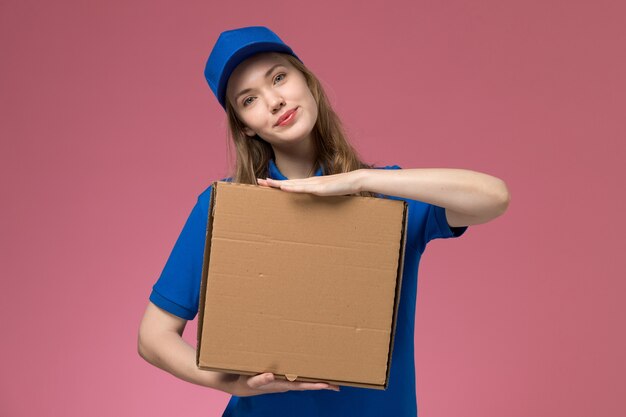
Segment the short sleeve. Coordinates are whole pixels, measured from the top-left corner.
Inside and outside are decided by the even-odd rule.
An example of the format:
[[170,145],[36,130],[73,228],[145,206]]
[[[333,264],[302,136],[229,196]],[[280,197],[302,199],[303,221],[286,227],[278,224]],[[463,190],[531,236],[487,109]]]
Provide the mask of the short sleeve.
[[[457,227],[452,227],[448,224],[445,212],[445,208],[421,201],[398,197],[390,196],[391,199],[405,200],[408,204],[407,244],[422,253],[423,253],[428,242],[434,239],[459,237],[464,234],[469,226]],[[402,169],[397,165],[383,167],[383,169]]]
[[159,278],[152,288],[149,300],[162,309],[182,318],[189,320],[194,319],[198,311],[200,289],[209,205],[212,186],[209,186],[198,198],[179,235]]
[[453,227],[449,225],[445,212],[445,208],[427,203],[428,212],[426,222],[426,244],[431,240],[439,238],[449,238],[460,237],[467,230],[468,226],[458,227]]

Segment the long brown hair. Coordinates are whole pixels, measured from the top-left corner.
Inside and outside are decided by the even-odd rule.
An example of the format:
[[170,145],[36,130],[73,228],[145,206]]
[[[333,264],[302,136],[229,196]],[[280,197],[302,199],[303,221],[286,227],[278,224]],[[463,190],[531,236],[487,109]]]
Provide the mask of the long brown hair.
[[[279,53],[303,74],[306,79],[308,86],[317,103],[318,109],[318,117],[312,132],[315,144],[316,160],[316,167],[322,166],[325,175],[329,175],[348,172],[364,168],[368,169],[374,167],[361,161],[356,150],[349,143],[340,119],[331,106],[319,80],[304,64],[292,55]],[[236,151],[235,164],[232,177],[233,182],[252,184],[257,184],[256,178],[264,178],[268,175],[267,168],[270,159],[274,158],[274,153],[270,144],[257,135],[254,139],[244,134],[244,126],[228,98],[226,104],[226,110],[228,121],[228,132]],[[366,191],[356,194],[363,196],[377,197],[380,195]],[[228,153],[232,154],[229,141]]]

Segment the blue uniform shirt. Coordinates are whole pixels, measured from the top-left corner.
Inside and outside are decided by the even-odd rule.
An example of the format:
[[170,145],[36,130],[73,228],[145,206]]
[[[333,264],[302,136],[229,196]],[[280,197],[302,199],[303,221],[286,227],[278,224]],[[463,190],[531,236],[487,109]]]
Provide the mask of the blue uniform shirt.
[[[379,417],[384,416],[400,417],[417,415],[414,356],[414,327],[418,264],[427,243],[432,239],[456,237],[461,236],[468,227],[449,227],[444,208],[415,200],[390,196],[385,198],[407,201],[409,208],[407,238],[401,293],[391,365],[389,384],[387,390],[379,390],[342,386],[340,392],[325,390],[293,391],[246,397],[232,396],[222,417],[300,416],[305,417],[322,416],[326,417],[341,416]],[[153,287],[149,300],[162,309],[187,320],[194,319],[198,311],[200,287],[206,228],[211,191],[211,185],[199,197],[168,259],[160,277]],[[271,159],[268,167],[269,177],[280,180],[287,179]],[[380,169],[402,169],[396,165]],[[324,175],[320,167],[314,176]]]

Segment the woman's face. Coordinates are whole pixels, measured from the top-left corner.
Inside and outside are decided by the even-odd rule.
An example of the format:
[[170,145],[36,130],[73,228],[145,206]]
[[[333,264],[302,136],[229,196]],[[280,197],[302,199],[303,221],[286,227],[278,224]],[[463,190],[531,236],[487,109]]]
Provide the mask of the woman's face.
[[[317,104],[308,86],[304,75],[279,54],[271,53],[262,53],[253,56],[239,64],[233,72],[227,84],[226,97],[231,103],[245,126],[244,131],[246,135],[253,136],[257,134],[273,146],[286,146],[312,140],[311,134],[318,115]],[[293,110],[297,109],[285,125],[277,125],[280,116]]]

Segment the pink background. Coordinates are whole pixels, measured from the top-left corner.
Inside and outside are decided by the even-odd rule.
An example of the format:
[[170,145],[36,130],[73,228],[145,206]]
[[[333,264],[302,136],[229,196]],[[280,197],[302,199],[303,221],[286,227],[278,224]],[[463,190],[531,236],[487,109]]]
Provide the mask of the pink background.
[[[186,383],[146,363],[137,353],[137,332],[150,292],[199,193],[226,173],[226,117],[202,76],[211,46],[222,30],[257,24],[271,26],[321,79],[363,159],[378,164],[400,164],[403,168],[456,167],[489,173],[505,180],[513,196],[508,213],[490,223],[472,227],[462,239],[432,241],[421,264],[415,338],[419,416],[544,417],[620,416],[625,414],[625,311],[626,272],[623,240],[626,83],[624,6],[622,1],[422,1],[314,2],[305,7],[291,1],[217,2],[197,1],[4,1],[0,4],[1,216],[1,308],[0,416],[220,416],[229,395]],[[186,327],[185,339],[195,345],[195,320]]]

